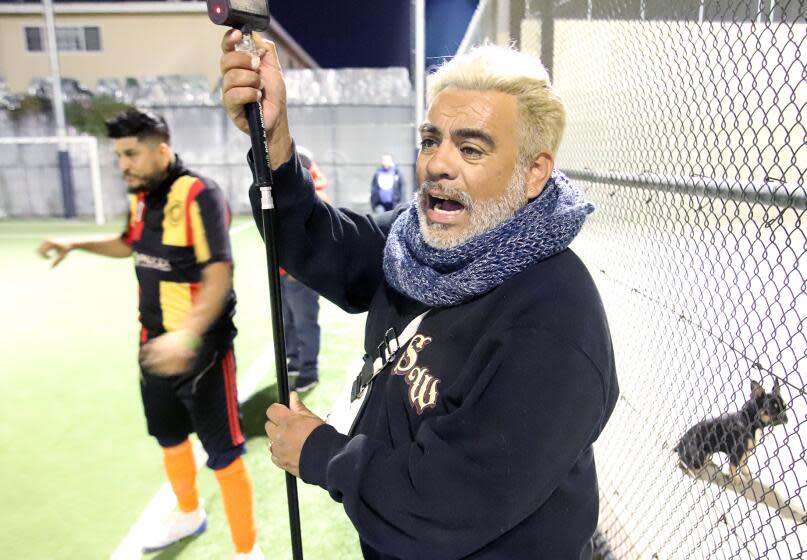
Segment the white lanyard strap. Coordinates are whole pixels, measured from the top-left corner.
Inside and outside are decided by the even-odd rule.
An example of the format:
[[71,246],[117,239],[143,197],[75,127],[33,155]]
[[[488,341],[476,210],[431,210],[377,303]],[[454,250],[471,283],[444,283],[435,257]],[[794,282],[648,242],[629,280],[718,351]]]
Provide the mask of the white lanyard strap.
[[364,390],[383,369],[394,360],[399,350],[408,343],[415,334],[422,320],[430,310],[427,310],[413,319],[404,329],[400,335],[396,335],[394,327],[387,330],[382,341],[377,347],[378,355],[374,360],[368,355],[364,355],[364,364],[361,371],[354,380],[351,391],[351,402],[360,397]]

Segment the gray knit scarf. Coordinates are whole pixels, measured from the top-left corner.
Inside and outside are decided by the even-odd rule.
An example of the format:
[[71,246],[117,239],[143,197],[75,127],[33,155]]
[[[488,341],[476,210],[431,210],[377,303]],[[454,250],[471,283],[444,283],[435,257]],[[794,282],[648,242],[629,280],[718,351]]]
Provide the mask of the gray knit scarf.
[[416,207],[417,199],[394,222],[386,242],[383,266],[386,279],[393,288],[413,299],[432,307],[453,306],[488,292],[531,265],[565,250],[580,230],[587,215],[595,208],[564,174],[555,169],[541,194],[521,209],[511,218],[485,233],[471,238],[459,245],[448,249],[439,249],[428,246],[422,236]]

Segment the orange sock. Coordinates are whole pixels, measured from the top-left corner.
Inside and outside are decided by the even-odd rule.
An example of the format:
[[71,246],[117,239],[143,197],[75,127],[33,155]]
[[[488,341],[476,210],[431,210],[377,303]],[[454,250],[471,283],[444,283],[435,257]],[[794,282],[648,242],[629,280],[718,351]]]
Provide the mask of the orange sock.
[[196,466],[191,443],[189,439],[176,446],[163,448],[165,469],[170,483],[177,499],[179,509],[183,512],[190,512],[196,510],[199,504],[198,493],[196,482]]
[[237,553],[249,553],[256,543],[256,532],[253,513],[252,490],[252,482],[243,460],[239,457],[227,467],[214,471],[220,487],[225,510],[231,531],[232,539]]

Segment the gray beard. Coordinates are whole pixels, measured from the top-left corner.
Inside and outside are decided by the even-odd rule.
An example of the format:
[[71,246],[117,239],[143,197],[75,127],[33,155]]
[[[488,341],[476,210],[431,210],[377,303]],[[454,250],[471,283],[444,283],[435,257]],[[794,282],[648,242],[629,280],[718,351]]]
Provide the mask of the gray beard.
[[448,249],[459,245],[474,237],[481,235],[513,217],[517,211],[527,204],[528,198],[526,194],[527,184],[527,173],[530,167],[518,165],[503,196],[488,201],[474,202],[465,192],[453,192],[448,189],[441,189],[445,194],[461,202],[469,213],[468,228],[458,233],[443,224],[429,224],[425,212],[429,199],[426,188],[434,183],[424,182],[418,191],[417,208],[420,230],[426,244],[437,249]]

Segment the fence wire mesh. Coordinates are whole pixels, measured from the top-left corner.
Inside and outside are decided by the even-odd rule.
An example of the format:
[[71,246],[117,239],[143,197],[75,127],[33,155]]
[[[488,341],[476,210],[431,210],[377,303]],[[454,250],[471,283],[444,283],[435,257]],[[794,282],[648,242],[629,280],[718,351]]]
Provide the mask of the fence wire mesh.
[[620,403],[596,447],[601,499],[598,545],[600,556],[620,558],[802,558],[807,548],[807,459],[807,370],[806,223],[807,124],[806,13],[804,1],[524,0],[481,1],[462,48],[486,41],[515,41],[522,49],[542,56],[568,109],[569,121],[557,162],[598,207],[573,246],[592,270],[605,302],[614,339],[621,390]]

